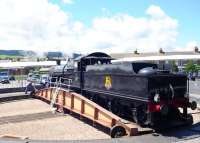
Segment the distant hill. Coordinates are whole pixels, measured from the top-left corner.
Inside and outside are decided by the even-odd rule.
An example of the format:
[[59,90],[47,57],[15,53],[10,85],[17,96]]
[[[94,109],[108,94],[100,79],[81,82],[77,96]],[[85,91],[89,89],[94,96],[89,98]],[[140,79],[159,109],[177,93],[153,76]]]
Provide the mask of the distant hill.
[[32,51],[17,50],[0,50],[0,55],[13,56],[36,56],[36,53]]

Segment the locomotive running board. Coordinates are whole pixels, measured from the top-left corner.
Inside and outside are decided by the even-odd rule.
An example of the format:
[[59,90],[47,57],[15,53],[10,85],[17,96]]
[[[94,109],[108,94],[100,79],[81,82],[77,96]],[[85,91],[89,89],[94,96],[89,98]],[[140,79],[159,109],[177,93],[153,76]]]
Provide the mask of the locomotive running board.
[[[111,137],[117,137],[126,135],[131,136],[138,135],[141,127],[140,127],[136,124],[125,120],[117,116],[110,112],[93,102],[81,95],[74,92],[70,92],[66,89],[60,88],[55,103],[56,106],[59,111],[63,111],[65,109],[80,116],[80,118],[84,117],[92,121],[94,126],[96,122],[97,123],[105,127],[110,129],[110,133]],[[50,87],[52,88],[48,88],[42,89],[36,92],[35,96],[50,103],[53,97],[53,94],[56,89],[55,87]]]

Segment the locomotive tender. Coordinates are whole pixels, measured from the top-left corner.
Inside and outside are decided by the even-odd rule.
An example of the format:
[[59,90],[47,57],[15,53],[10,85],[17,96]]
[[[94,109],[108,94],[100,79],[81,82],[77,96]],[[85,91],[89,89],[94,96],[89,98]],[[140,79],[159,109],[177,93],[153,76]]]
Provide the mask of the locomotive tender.
[[[58,72],[51,71],[51,77],[63,77],[72,79],[71,89],[81,94],[117,115],[132,120],[141,125],[145,125],[156,126],[164,122],[168,122],[175,119],[176,120],[183,119],[188,117],[187,108],[190,107],[195,110],[196,106],[196,102],[189,102],[187,76],[183,75],[174,74],[164,70],[159,70],[156,64],[147,63],[129,62],[125,62],[111,63],[112,58],[108,55],[104,53],[97,52],[88,55],[80,57],[75,60],[75,66],[73,70],[71,68],[67,69],[62,69],[62,71]],[[179,108],[183,108],[183,113],[180,113]]]

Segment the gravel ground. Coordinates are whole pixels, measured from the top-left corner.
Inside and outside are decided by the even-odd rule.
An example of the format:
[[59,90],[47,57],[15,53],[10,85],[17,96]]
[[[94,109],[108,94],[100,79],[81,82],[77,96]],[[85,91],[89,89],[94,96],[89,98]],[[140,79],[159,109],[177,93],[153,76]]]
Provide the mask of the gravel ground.
[[[83,122],[82,122],[75,118],[69,115],[63,115],[65,116],[57,115],[48,116],[45,118],[41,119],[34,116],[32,115],[40,115],[37,113],[47,113],[51,111],[50,106],[47,104],[39,100],[35,99],[28,99],[26,100],[18,101],[1,104],[0,105],[0,120],[6,118],[10,120],[6,123],[2,121],[2,125],[0,121],[0,136],[5,135],[13,135],[18,136],[29,137],[29,139],[44,140],[82,140],[97,139],[101,139],[110,138],[108,135],[101,131]],[[17,121],[19,116],[20,115],[24,115],[20,117],[26,118],[26,116],[30,118],[30,116],[36,118],[28,120],[20,120],[20,122],[15,122],[15,117]],[[8,122],[11,121],[13,122]]]

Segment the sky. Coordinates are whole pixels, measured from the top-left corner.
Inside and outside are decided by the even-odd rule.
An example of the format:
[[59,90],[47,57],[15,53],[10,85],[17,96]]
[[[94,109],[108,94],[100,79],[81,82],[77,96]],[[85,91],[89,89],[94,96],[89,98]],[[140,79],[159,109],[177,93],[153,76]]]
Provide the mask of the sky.
[[0,0],[0,49],[8,50],[12,49],[27,50],[32,50],[37,52],[56,51],[61,51],[69,54],[74,52],[81,53],[88,53],[98,51],[109,53],[132,52],[137,49],[140,52],[154,52],[161,48],[165,51],[184,51],[193,50],[194,46],[199,46],[200,38],[198,34],[200,33],[200,16],[198,15],[200,10],[200,0],[175,0],[106,0],[99,1],[95,0]]

